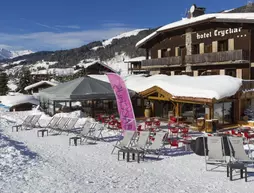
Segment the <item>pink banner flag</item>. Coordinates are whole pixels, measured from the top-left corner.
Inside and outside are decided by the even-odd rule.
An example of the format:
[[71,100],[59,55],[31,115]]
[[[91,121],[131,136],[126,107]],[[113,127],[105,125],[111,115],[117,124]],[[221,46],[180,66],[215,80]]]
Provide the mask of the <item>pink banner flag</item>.
[[113,89],[116,97],[117,104],[118,110],[120,117],[122,128],[125,130],[136,130],[136,121],[135,117],[131,100],[129,94],[128,89],[127,89],[123,79],[117,74],[113,73],[107,73],[108,78]]

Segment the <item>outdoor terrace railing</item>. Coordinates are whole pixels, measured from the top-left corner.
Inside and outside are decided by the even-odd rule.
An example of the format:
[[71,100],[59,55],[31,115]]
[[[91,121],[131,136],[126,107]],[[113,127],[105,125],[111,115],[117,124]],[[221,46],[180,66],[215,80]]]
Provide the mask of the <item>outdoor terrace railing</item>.
[[177,65],[181,65],[182,63],[182,58],[181,56],[177,56],[175,57],[170,57],[158,58],[154,59],[144,60],[141,62],[141,66],[147,67],[150,66],[164,66]]
[[247,51],[241,50],[231,50],[233,51],[216,52],[212,53],[208,53],[191,55],[187,55],[185,58],[185,62],[189,64],[193,64],[208,63],[224,62],[231,61],[248,61],[249,59],[249,55]]

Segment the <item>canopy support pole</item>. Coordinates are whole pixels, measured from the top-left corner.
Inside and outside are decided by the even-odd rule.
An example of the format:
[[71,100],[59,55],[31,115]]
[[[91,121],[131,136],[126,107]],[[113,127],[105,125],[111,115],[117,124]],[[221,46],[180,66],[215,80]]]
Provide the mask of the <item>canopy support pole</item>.
[[53,115],[55,115],[55,101],[53,101]]

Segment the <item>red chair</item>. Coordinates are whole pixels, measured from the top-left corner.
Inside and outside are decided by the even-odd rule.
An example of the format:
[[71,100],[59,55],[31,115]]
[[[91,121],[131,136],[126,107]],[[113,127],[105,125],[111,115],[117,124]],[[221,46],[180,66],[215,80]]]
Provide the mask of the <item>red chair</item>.
[[189,130],[189,128],[188,128],[184,127],[186,128],[181,128],[181,132],[183,136],[188,136]]
[[179,128],[171,128],[170,131],[171,136],[174,136],[176,133],[176,137],[177,137],[179,132]]
[[254,134],[251,134],[246,131],[245,133],[244,131],[244,136],[247,140],[248,141],[253,138],[254,138]]
[[145,129],[147,129],[151,127],[152,127],[153,122],[151,121],[145,121]]
[[110,120],[108,123],[108,127],[112,129],[115,129],[116,128],[117,120]]
[[157,120],[153,122],[153,125],[157,128],[159,128],[161,124],[160,120]]
[[171,140],[170,140],[169,144],[170,142],[170,148],[173,147],[177,147],[178,149],[179,145],[179,141],[175,139]]
[[242,136],[241,132],[236,133],[236,131],[235,130],[231,130],[231,134],[238,137],[242,137]]

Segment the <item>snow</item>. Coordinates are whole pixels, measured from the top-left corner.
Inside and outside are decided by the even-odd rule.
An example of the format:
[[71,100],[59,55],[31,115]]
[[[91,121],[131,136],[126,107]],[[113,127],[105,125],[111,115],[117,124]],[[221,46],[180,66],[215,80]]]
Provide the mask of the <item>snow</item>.
[[146,42],[152,38],[166,30],[172,30],[176,28],[181,27],[203,21],[207,20],[211,20],[214,22],[223,22],[233,20],[235,22],[239,21],[240,23],[243,19],[246,23],[251,22],[253,22],[254,18],[254,13],[213,13],[211,14],[205,14],[200,16],[187,19],[186,18],[172,23],[166,25],[160,28],[148,36],[141,40],[136,44],[136,47],[140,47],[141,46]]
[[130,57],[125,54],[126,53],[122,53],[120,54],[116,53],[114,57],[108,60],[104,61],[103,62],[107,65],[113,69],[117,72],[120,72],[121,75],[127,75],[128,73],[128,64],[124,62],[127,58],[127,61]]
[[140,32],[148,29],[137,29],[132,31],[131,31],[124,33],[123,33],[119,35],[104,41],[102,43],[104,47],[110,45],[114,39],[119,39],[132,36],[135,36]]
[[30,74],[36,75],[37,74],[55,74],[57,76],[66,76],[74,74],[74,69],[72,68],[48,68],[50,69],[42,70],[34,71]]
[[140,62],[146,59],[146,57],[145,56],[142,56],[133,58],[129,59],[123,61],[126,63],[137,62]]
[[11,91],[15,91],[18,87],[16,83],[12,80],[9,80],[7,85],[10,90]]
[[58,84],[48,81],[42,81],[35,83],[24,88],[24,90],[29,90],[38,86],[45,84],[47,84],[51,86],[55,86]]
[[102,46],[97,46],[92,48],[91,49],[95,51],[101,48],[105,48]]
[[20,56],[27,55],[33,53],[33,51],[29,50],[12,51],[5,49],[1,48],[0,51],[0,58],[3,59],[10,59]]
[[103,63],[104,62],[101,62],[98,60],[90,62],[87,62],[83,60],[81,60],[77,65],[77,66],[87,68],[90,66],[94,65],[94,64],[98,63],[103,66],[115,72],[116,73],[118,72],[116,71],[108,65]]
[[[225,192],[236,193],[240,192],[249,193],[253,193],[253,176],[249,175],[247,183],[240,179],[232,182],[226,177],[226,168],[219,168],[220,172],[207,172],[205,169],[205,163],[204,158],[184,151],[182,147],[169,149],[167,146],[168,154],[161,156],[160,160],[149,158],[139,164],[135,162],[117,161],[117,155],[111,153],[115,141],[111,142],[106,142],[102,141],[92,145],[87,144],[75,146],[69,146],[68,141],[72,135],[52,135],[42,138],[38,138],[36,129],[18,132],[11,132],[11,126],[22,122],[27,115],[40,113],[35,111],[28,111],[26,112],[0,112],[0,117],[5,117],[6,119],[1,118],[0,133],[0,156],[1,160],[0,165],[1,169],[0,178],[0,193],[39,192],[60,192],[64,193],[71,192],[103,193],[116,192],[122,193],[145,192],[154,192],[191,193],[195,192],[218,193]],[[46,125],[50,119],[47,115],[43,115],[39,123]],[[81,125],[87,118],[81,118],[76,126]],[[104,136],[112,136],[114,135],[105,129]],[[14,119],[17,123],[10,122]]]
[[39,105],[39,101],[32,95],[25,95],[19,94],[21,95],[7,96],[0,96],[0,100],[1,104],[5,105],[6,106],[11,107],[17,105],[26,103],[30,103],[35,105]]
[[[222,75],[204,76],[193,77],[184,75],[173,76],[161,75],[155,75],[148,77],[143,76],[145,75],[137,75],[123,76],[127,88],[132,90],[136,92],[141,92],[146,90],[154,86],[157,86],[169,93],[174,97],[187,97],[202,98],[213,99],[213,98],[218,100],[226,97],[233,96],[240,88],[242,84],[242,80],[234,77]],[[103,81],[110,82],[105,75],[91,75],[91,77],[99,79]]]
[[11,51],[12,53],[12,57],[10,58],[14,58],[19,56],[28,55],[34,53],[33,51],[29,50],[21,50],[19,51]]
[[30,69],[31,71],[39,69],[38,68],[38,67],[41,68],[49,69],[48,68],[50,67],[48,66],[54,65],[58,63],[57,61],[45,61],[44,60],[36,62],[36,64],[31,65]]
[[18,72],[21,71],[21,70],[23,66],[24,65],[18,65],[13,67],[9,69],[8,69],[5,71],[7,75],[14,75]]

